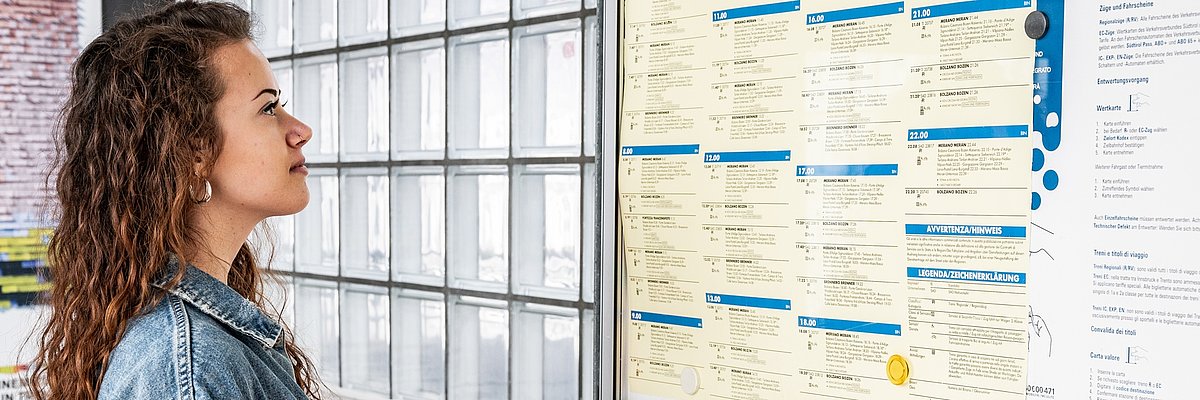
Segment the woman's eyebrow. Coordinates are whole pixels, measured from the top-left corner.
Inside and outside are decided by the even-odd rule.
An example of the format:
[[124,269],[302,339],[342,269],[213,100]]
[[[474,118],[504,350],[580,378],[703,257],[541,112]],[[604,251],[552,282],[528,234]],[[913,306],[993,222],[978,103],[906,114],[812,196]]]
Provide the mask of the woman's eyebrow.
[[274,95],[275,97],[279,97],[281,93],[282,92],[276,89],[266,88],[259,92],[252,100],[256,99],[265,93]]

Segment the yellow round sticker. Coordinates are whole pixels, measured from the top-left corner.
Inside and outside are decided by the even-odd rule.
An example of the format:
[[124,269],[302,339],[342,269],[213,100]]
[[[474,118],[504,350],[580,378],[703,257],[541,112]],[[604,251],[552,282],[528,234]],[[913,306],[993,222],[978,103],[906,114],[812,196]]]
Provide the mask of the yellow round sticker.
[[909,374],[909,366],[906,360],[901,355],[896,354],[891,356],[887,362],[887,372],[890,382],[895,385],[903,385],[908,380]]

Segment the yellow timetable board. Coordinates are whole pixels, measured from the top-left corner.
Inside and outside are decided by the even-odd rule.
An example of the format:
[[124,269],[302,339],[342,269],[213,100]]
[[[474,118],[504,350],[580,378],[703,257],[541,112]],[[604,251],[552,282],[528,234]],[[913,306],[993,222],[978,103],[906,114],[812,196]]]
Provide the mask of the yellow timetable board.
[[1023,25],[1036,6],[1029,1],[783,1],[624,1],[620,11],[618,217],[623,241],[622,396],[633,399],[784,399],[807,398],[870,399],[1024,399],[1026,393],[1031,137],[1034,46]]

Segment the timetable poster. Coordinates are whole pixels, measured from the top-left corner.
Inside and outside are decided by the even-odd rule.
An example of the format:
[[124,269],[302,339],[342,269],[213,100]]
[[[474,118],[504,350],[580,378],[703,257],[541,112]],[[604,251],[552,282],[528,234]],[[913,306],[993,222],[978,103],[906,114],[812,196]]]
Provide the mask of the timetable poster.
[[[1035,5],[1026,0],[880,2],[855,0],[749,1],[638,0],[622,3],[618,186],[626,310],[622,313],[625,395],[632,399],[710,398],[715,399],[1025,399],[1026,392],[1029,304],[1028,297],[1032,94],[1035,43],[1022,26]],[[894,382],[893,355],[907,362],[907,375]]]

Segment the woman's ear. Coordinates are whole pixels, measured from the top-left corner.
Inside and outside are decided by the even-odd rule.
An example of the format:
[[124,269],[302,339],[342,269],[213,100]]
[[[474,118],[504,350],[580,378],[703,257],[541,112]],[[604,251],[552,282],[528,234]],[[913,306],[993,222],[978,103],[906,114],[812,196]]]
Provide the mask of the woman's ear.
[[195,153],[193,164],[193,174],[198,177],[207,178],[215,161],[213,153],[210,149],[210,146],[204,146],[197,142],[198,147]]
[[208,163],[206,162],[206,158],[198,155],[193,164],[193,172],[196,177],[206,177],[207,175]]

